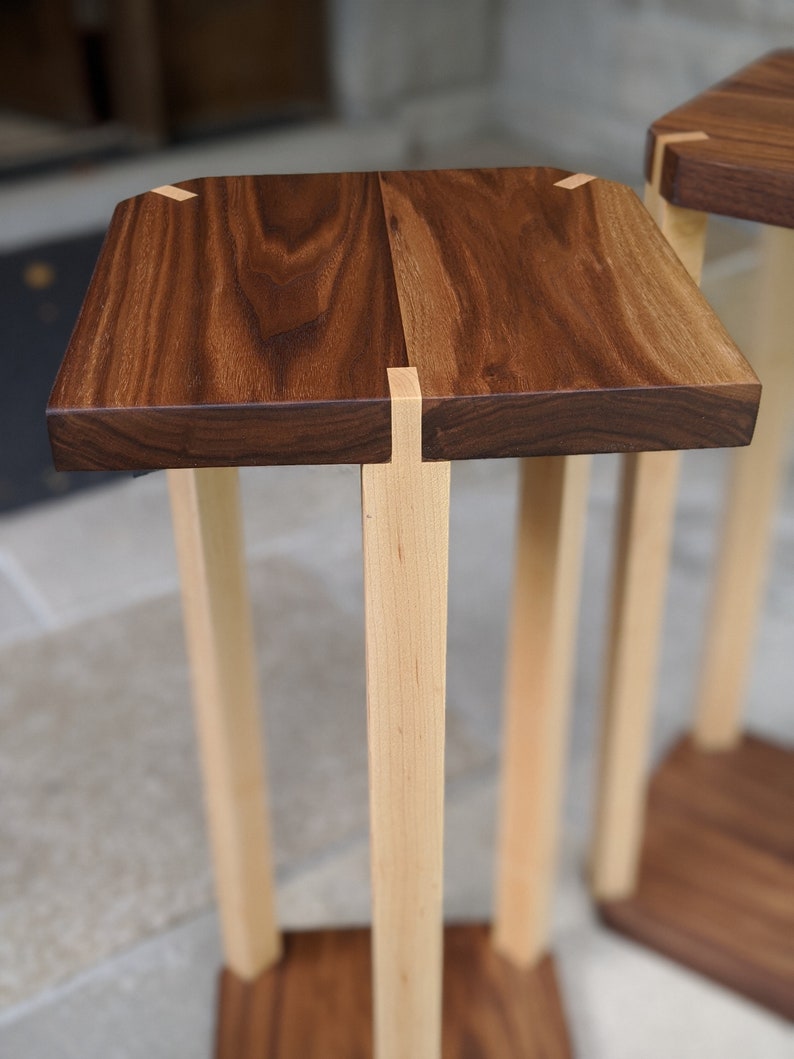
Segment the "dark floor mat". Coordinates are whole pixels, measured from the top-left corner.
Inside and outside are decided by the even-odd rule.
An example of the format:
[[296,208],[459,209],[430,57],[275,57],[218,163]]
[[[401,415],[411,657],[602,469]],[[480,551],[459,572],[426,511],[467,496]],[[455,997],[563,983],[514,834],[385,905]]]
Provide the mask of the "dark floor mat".
[[101,233],[31,248],[0,256],[0,513],[112,480],[120,475],[94,472],[58,473],[53,468],[45,420],[46,403],[92,273],[103,238]]

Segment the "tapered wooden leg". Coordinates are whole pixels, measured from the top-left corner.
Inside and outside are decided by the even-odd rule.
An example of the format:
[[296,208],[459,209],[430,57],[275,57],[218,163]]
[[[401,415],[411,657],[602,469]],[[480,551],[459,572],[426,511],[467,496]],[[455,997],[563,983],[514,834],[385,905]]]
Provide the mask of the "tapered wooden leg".
[[[641,843],[651,711],[653,705],[680,457],[676,452],[630,454],[624,458],[612,602],[612,613],[605,685],[594,840],[591,855],[591,881],[596,898],[603,900],[627,896],[635,886]],[[694,280],[700,282],[705,241],[707,215],[670,206],[658,193],[663,148],[670,138],[658,143],[652,182],[646,189],[646,205]]]
[[416,369],[390,369],[393,450],[391,463],[362,467],[362,487],[373,910],[373,967],[376,1059],[439,1059],[441,1043],[443,792],[449,493],[449,464],[421,462],[421,395]]
[[741,709],[746,689],[778,497],[785,469],[794,395],[794,230],[767,227],[762,233],[762,257],[758,278],[755,348],[749,352],[764,389],[752,446],[732,453],[732,470],[712,601],[708,622],[703,665],[696,707],[695,742],[708,750],[727,749],[739,743]]
[[675,453],[638,453],[624,459],[615,560],[609,649],[605,679],[594,842],[591,857],[592,885],[597,899],[611,899],[630,893],[634,885],[642,835],[648,744],[674,512],[679,462]]
[[169,470],[172,513],[182,586],[184,617],[216,886],[227,969],[243,980],[252,980],[279,958],[280,938],[276,923],[270,840],[254,648],[245,573],[237,472],[234,468]]
[[545,953],[548,941],[551,897],[553,892],[571,688],[590,456],[531,458],[521,462],[521,489],[511,625],[507,663],[495,912],[493,942],[497,950],[522,968],[536,963]]

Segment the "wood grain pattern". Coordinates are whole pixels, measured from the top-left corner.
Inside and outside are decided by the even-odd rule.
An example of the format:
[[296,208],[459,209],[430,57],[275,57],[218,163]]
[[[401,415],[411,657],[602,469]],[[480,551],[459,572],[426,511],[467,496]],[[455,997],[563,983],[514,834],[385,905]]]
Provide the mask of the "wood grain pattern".
[[719,753],[700,751],[687,739],[679,742],[654,776],[650,786],[646,830],[637,889],[628,900],[602,902],[599,912],[610,926],[724,984],[788,1018],[794,1019],[794,762],[794,751],[745,736],[737,749]]
[[415,367],[389,370],[392,403],[392,462],[361,467],[368,736],[376,1052],[378,1059],[438,1059],[441,1037],[444,764],[450,464],[422,462],[422,395]]
[[658,138],[665,134],[696,130],[707,133],[708,139],[698,142],[675,142],[667,144],[662,165],[660,189],[665,199],[679,206],[785,227],[794,227],[794,48],[772,52],[655,121],[649,130],[646,153],[646,175],[652,179],[652,158]]
[[[287,934],[283,961],[253,983],[246,984],[227,971],[222,975],[215,1059],[369,1059],[373,1056],[371,976],[369,931],[361,929]],[[572,1056],[553,963],[549,956],[534,970],[521,972],[491,950],[485,925],[449,926],[445,930],[444,964],[445,985],[442,1054],[445,1059],[568,1059]]]
[[197,196],[181,203],[150,193],[119,204],[51,400],[51,423],[59,465],[128,467],[380,461],[390,453],[390,412],[386,368],[407,365],[376,176],[369,174],[202,179],[179,185]]
[[556,878],[557,851],[567,750],[583,544],[586,521],[590,456],[523,460],[509,644],[507,658],[493,945],[520,967],[532,966],[548,950],[552,900]]
[[[614,183],[594,179],[573,190],[555,185],[568,174],[547,168],[380,174],[409,360],[420,372],[425,400],[424,451],[426,459],[526,455],[522,440],[531,424],[534,455],[707,446],[728,425],[715,422],[716,405],[727,399],[736,413],[754,384],[719,322],[703,310],[701,296],[633,193]],[[684,408],[690,399],[704,415],[698,426]]]
[[57,467],[73,469],[285,463],[386,462],[391,454],[386,369],[417,366],[423,381],[423,456],[427,460],[639,450],[745,444],[751,436],[759,392],[756,379],[629,189],[596,178],[574,187],[553,186],[571,175],[551,168],[208,179],[180,185],[197,196],[181,203],[150,193],[119,205],[50,402],[48,419]]

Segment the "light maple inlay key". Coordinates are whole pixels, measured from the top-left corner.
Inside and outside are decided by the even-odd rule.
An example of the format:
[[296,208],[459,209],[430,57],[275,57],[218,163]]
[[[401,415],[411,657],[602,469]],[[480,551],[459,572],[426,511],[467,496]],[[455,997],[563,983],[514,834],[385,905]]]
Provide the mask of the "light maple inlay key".
[[152,189],[152,193],[158,194],[179,201],[184,201],[191,198],[197,197],[196,193],[171,185],[165,185]]

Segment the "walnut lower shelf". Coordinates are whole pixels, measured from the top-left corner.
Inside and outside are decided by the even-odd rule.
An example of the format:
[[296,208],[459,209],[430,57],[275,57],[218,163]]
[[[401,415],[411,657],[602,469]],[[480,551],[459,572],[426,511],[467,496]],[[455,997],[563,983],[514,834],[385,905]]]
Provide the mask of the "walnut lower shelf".
[[[370,933],[366,928],[286,934],[284,955],[279,964],[248,984],[226,970],[221,978],[215,1059],[372,1059],[372,1011]],[[552,958],[547,956],[537,967],[527,971],[518,970],[491,949],[489,928],[481,925],[449,926],[445,930],[443,1059],[569,1059],[572,1055]]]
[[697,750],[687,738],[679,742],[654,775],[650,787],[644,844],[637,890],[630,899],[601,903],[600,912],[608,926],[712,978],[788,1018],[794,1020],[794,752],[747,735],[735,750],[715,753]]

